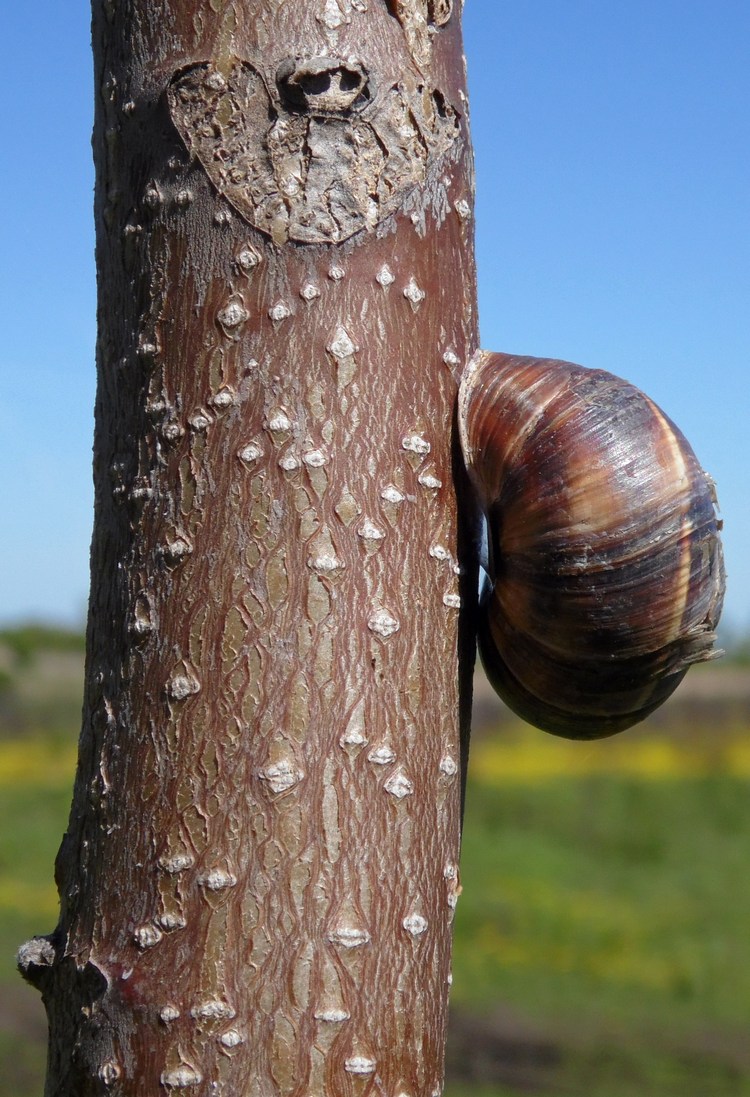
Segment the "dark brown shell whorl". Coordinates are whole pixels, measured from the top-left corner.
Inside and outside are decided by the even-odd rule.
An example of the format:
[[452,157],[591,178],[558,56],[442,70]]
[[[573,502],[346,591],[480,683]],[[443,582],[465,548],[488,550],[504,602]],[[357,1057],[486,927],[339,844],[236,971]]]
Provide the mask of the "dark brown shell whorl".
[[713,486],[681,432],[640,390],[608,373],[554,360],[478,352],[468,365],[459,392],[459,426],[464,457],[488,519],[492,590],[482,607],[478,648],[490,681],[509,707],[529,722],[555,734],[584,739],[609,735],[642,720],[672,693],[691,664],[715,657],[715,631],[721,610],[725,578]]

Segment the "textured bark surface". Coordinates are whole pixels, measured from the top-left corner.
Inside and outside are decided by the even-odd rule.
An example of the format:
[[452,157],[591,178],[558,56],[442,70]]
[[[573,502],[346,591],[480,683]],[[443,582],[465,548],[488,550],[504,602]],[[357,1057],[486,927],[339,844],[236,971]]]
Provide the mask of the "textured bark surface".
[[468,717],[474,564],[463,559],[456,502],[454,416],[457,368],[476,347],[471,165],[459,12],[446,0],[94,0],[99,305],[96,500],[84,723],[73,809],[56,868],[63,912],[56,934],[23,947],[20,964],[43,991],[50,1020],[49,1095],[190,1093],[293,1097],[428,1096],[441,1091],[452,917],[457,897],[461,785]]

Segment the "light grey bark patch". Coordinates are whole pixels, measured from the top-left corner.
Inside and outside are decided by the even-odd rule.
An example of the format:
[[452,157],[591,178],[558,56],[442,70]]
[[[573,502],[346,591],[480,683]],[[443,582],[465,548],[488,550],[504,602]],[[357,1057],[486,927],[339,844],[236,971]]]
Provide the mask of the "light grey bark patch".
[[410,51],[418,67],[424,71],[429,67],[432,59],[432,47],[428,22],[429,15],[428,6],[428,0],[389,0],[392,10],[402,27]]
[[453,10],[453,0],[386,0],[394,15],[403,23],[418,19],[426,24],[432,23],[438,26],[443,26],[450,20]]
[[450,21],[453,11],[453,0],[387,0],[391,12],[401,24],[408,47],[417,66],[425,73],[432,63],[433,44],[432,39],[436,27],[442,27]]
[[439,92],[400,84],[383,92],[362,112],[346,115],[279,112],[260,73],[249,62],[237,61],[226,78],[208,61],[177,72],[167,92],[171,117],[188,150],[198,159],[215,187],[249,223],[280,244],[289,239],[308,244],[342,242],[363,229],[372,229],[400,208],[413,188],[426,183],[430,169],[458,138],[458,115]]

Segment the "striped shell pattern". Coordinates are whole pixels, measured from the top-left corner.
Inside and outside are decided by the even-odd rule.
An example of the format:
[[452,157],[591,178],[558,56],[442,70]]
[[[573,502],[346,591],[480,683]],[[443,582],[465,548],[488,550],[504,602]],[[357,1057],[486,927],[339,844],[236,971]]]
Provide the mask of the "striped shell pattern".
[[480,609],[479,649],[488,677],[505,702],[524,719],[558,735],[587,739],[613,734],[641,720],[672,693],[691,664],[715,657],[715,633],[724,594],[724,571],[713,485],[681,432],[651,400],[632,385],[608,373],[563,362],[478,351],[469,364],[459,391],[459,428],[464,457],[487,521],[491,588]]

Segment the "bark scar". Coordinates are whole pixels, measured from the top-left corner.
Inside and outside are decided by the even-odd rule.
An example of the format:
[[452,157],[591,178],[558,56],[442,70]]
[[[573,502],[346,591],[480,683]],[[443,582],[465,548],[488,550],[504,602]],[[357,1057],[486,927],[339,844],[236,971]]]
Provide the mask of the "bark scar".
[[296,110],[288,110],[271,95],[261,73],[247,61],[237,61],[226,76],[211,62],[201,62],[176,72],[167,93],[170,116],[188,151],[200,162],[216,189],[247,222],[281,244],[289,239],[310,244],[342,242],[363,229],[371,230],[401,208],[412,189],[425,184],[431,171],[459,136],[459,112],[438,92],[421,85],[396,84],[368,104],[369,83],[363,65],[337,65],[334,58],[295,61],[280,74],[285,88],[298,94]]

